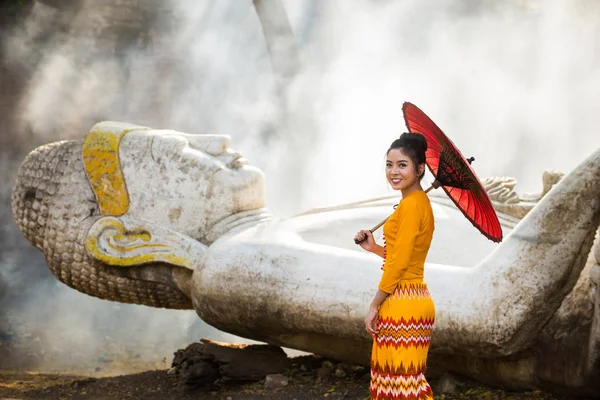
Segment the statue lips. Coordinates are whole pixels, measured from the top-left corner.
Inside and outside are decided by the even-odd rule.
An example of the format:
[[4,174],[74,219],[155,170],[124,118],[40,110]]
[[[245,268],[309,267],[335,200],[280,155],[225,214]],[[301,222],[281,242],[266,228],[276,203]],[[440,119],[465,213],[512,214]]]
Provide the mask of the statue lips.
[[234,169],[238,169],[248,164],[247,158],[246,160],[241,153],[235,153],[233,157],[226,165],[229,168]]

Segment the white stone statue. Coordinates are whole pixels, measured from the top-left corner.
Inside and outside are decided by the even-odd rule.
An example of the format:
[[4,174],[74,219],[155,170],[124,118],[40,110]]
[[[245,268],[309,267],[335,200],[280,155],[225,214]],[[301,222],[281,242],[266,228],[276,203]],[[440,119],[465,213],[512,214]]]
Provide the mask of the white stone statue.
[[[228,136],[193,135],[114,122],[96,124],[83,141],[58,142],[43,146],[30,153],[20,168],[12,199],[13,215],[24,236],[44,253],[48,265],[58,279],[79,291],[108,300],[179,309],[194,308],[200,317],[212,326],[240,336],[354,362],[368,363],[371,341],[362,322],[380,277],[381,260],[353,244],[354,232],[369,227],[391,213],[396,199],[389,197],[328,209],[314,210],[289,219],[274,218],[265,207],[262,173],[229,147]],[[449,370],[517,389],[537,387],[586,395],[600,395],[597,376],[600,371],[600,251],[590,252],[600,220],[600,149],[552,188],[522,220],[499,212],[506,240],[498,247],[475,231],[443,193],[430,193],[437,226],[424,274],[437,309],[428,367],[431,375]]]

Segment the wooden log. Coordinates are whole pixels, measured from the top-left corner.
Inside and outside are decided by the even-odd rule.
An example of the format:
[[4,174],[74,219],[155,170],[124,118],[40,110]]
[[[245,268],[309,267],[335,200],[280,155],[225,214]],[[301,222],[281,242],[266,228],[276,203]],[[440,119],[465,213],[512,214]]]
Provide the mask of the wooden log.
[[238,383],[263,380],[266,375],[283,373],[290,365],[290,360],[282,349],[278,346],[258,344],[247,345],[243,344],[230,344],[203,339],[198,343],[194,343],[185,348],[176,352],[172,365],[175,374],[179,379],[179,384],[185,391],[196,390],[211,390],[216,386],[227,383]]

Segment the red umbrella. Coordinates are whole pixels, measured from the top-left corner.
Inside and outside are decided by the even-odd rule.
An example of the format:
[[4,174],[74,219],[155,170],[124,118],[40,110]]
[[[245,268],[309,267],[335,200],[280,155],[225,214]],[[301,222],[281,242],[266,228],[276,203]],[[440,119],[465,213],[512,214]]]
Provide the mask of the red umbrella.
[[406,101],[403,105],[403,113],[407,128],[410,132],[422,134],[426,138],[428,145],[426,153],[426,164],[435,178],[433,187],[441,187],[466,217],[484,236],[495,242],[500,242],[503,236],[500,223],[486,191],[471,166],[475,158],[466,159],[454,144],[426,114],[416,106]]
[[[454,144],[428,116],[416,106],[406,101],[403,105],[403,113],[407,128],[410,132],[422,134],[428,143],[428,148],[426,152],[426,164],[435,178],[432,185],[426,192],[441,186],[450,198],[467,218],[484,236],[495,242],[500,242],[502,238],[502,229],[495,211],[484,188],[470,165],[474,158],[466,159]],[[372,233],[385,223],[386,219],[372,229]]]

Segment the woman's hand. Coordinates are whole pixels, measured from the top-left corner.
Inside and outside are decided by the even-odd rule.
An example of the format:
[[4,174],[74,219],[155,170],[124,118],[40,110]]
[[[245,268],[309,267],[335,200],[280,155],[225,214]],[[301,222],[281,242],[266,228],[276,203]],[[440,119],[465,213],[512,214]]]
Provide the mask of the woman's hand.
[[355,235],[354,240],[359,242],[359,244],[363,249],[371,252],[374,250],[376,243],[371,231],[367,230],[361,230]]
[[376,308],[371,307],[364,321],[366,329],[373,338],[375,337],[375,336],[378,332],[377,326],[378,316],[378,309]]

